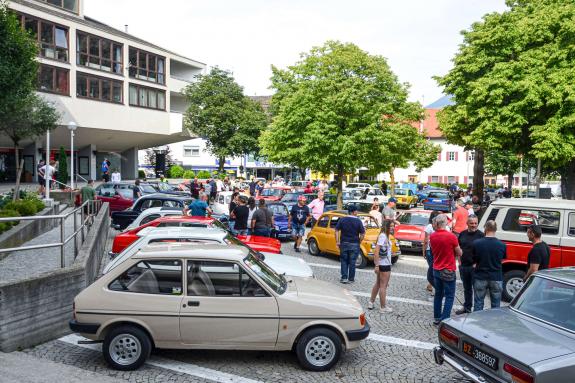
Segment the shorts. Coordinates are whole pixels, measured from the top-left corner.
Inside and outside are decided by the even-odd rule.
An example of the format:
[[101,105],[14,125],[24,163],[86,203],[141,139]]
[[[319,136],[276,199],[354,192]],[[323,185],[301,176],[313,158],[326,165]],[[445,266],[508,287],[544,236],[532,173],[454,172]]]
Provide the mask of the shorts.
[[297,237],[303,237],[305,234],[305,228],[304,224],[300,224],[294,223],[292,225],[292,236]]
[[106,173],[105,172],[102,176],[103,179],[105,183],[109,182],[110,178],[108,174]]
[[379,271],[382,272],[391,272],[391,266],[389,265],[379,265]]
[[38,177],[38,182],[40,186],[45,186],[45,182],[46,183],[44,178],[40,177]]

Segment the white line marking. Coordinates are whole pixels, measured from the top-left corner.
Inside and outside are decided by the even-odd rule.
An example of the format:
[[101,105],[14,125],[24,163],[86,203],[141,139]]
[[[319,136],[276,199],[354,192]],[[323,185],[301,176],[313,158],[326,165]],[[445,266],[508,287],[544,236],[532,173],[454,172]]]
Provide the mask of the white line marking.
[[426,342],[412,340],[392,337],[371,333],[367,339],[384,343],[399,345],[409,347],[417,348],[427,350],[431,350],[438,345],[437,344]]
[[[146,362],[146,364],[157,367],[213,381],[220,383],[263,383],[260,381],[254,380],[231,374],[226,373],[192,364],[172,360],[155,356],[151,356]],[[97,344],[78,344],[78,340],[86,340],[86,339],[75,334],[71,334],[58,339],[58,340],[80,347],[101,352],[101,346]]]
[[[433,306],[433,302],[411,299],[407,298],[397,297],[387,296],[386,299],[390,301],[393,301],[405,303],[415,304],[427,306]],[[352,294],[356,296],[365,297],[370,298],[372,294],[361,292],[351,291]]]
[[401,256],[399,260],[399,262],[408,262],[419,263],[427,265],[427,261],[426,260],[421,258]]

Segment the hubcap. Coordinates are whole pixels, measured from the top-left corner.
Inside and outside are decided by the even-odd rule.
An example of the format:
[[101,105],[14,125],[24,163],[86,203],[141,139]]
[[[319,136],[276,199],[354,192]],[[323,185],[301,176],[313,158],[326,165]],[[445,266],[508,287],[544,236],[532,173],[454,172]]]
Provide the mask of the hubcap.
[[141,354],[141,345],[139,340],[131,334],[120,334],[111,341],[109,348],[109,353],[114,362],[124,366],[131,365],[137,361]]
[[331,339],[327,337],[323,336],[318,336],[311,339],[307,344],[305,349],[305,353],[307,361],[311,364],[317,367],[322,367],[330,363],[334,359],[336,350],[335,351],[335,346]]
[[309,243],[309,247],[310,253],[312,253],[314,255],[318,253],[318,249],[317,244],[315,240],[311,240]]
[[506,290],[508,294],[509,295],[514,298],[519,292],[523,285],[523,280],[520,278],[511,278],[513,279],[509,279],[506,285]]
[[363,256],[360,254],[359,254],[356,259],[356,263],[355,261],[356,267],[362,266],[361,265],[363,261]]

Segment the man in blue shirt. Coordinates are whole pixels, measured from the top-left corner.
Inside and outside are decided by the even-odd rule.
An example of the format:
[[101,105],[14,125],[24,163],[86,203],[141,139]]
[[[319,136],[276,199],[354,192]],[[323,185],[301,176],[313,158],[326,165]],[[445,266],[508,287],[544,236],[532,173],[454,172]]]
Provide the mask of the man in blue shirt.
[[365,229],[362,222],[357,216],[357,206],[351,205],[348,210],[350,215],[339,219],[336,225],[335,234],[336,243],[340,250],[341,275],[340,284],[353,283],[355,276],[355,264],[360,252],[360,244],[365,235]]
[[[212,215],[212,209],[209,207],[207,202],[208,198],[205,193],[200,194],[200,198],[193,201],[183,213],[191,216],[198,216],[205,217],[207,213]],[[189,210],[189,214],[188,213]]]
[[298,203],[292,206],[290,213],[288,217],[288,230],[292,228],[292,233],[294,241],[294,248],[295,252],[300,252],[299,248],[301,244],[303,236],[305,235],[305,228],[307,224],[311,218],[311,215],[309,207],[305,205],[307,201],[306,197],[301,194],[298,198]]

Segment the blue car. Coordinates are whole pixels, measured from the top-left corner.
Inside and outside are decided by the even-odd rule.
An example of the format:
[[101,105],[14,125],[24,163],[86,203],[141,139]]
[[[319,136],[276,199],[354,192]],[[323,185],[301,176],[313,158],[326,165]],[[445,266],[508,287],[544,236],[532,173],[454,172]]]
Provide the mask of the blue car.
[[446,212],[452,212],[452,198],[451,194],[447,191],[431,191],[423,201],[422,200],[424,210],[436,210]]
[[429,189],[424,189],[420,191],[417,191],[416,194],[420,203],[428,197],[429,193],[434,192],[444,192],[447,190],[441,189],[427,188]]
[[272,211],[274,215],[275,228],[272,235],[281,240],[284,239],[289,239],[292,237],[291,233],[288,229],[288,209],[285,204],[278,202],[269,202],[265,205]]

